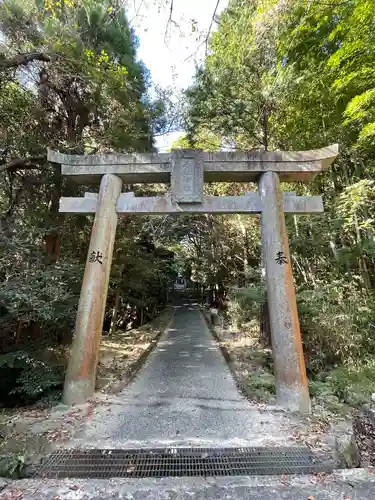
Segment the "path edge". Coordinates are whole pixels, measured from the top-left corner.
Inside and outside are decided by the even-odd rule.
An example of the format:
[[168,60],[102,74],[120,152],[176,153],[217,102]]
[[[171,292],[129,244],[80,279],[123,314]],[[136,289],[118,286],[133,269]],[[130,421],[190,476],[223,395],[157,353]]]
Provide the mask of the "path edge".
[[246,389],[238,378],[234,366],[233,361],[229,352],[217,333],[214,325],[210,321],[208,312],[205,311],[201,305],[200,312],[211,334],[216,342],[227,365],[229,369],[236,386],[241,395],[250,403],[254,403],[254,400],[251,399]]
[[96,393],[113,394],[117,394],[126,388],[136,378],[140,371],[146,363],[149,357],[152,353],[156,347],[161,338],[169,329],[174,319],[176,310],[172,306],[172,314],[165,328],[160,331],[152,340],[149,345],[142,353],[137,360],[132,363],[129,368],[129,372],[122,378],[115,382],[111,382],[107,385],[103,386],[100,390],[94,392],[94,398]]

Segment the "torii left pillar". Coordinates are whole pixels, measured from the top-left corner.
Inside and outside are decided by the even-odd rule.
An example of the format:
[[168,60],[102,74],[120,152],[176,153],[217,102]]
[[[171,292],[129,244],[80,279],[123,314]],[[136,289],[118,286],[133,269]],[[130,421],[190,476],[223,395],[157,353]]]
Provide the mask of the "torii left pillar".
[[72,346],[65,382],[63,396],[63,402],[70,405],[82,403],[93,394],[95,388],[96,374],[101,336],[105,310],[110,272],[118,217],[116,210],[116,204],[122,188],[122,181],[118,176],[107,174],[102,177],[95,216],[80,297]]

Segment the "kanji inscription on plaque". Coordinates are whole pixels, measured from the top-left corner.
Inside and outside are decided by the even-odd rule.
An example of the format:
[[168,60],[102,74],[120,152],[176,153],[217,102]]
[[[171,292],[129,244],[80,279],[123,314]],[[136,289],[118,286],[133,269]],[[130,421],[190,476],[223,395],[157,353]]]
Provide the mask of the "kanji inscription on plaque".
[[202,151],[198,150],[173,150],[171,160],[172,165],[171,174],[171,181],[172,201],[179,203],[202,203],[203,199],[203,156]]

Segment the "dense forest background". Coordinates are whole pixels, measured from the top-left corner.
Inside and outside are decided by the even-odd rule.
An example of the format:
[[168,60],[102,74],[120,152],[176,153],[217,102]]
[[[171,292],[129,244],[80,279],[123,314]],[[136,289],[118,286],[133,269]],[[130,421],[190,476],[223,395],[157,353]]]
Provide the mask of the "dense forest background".
[[[286,185],[282,188],[302,194],[323,194],[325,209],[324,215],[286,217],[288,227],[307,366],[311,378],[331,377],[341,389],[360,380],[367,392],[375,391],[374,219],[375,213],[375,61],[374,0],[251,0],[230,0],[209,40],[205,62],[197,71],[193,85],[179,98],[184,115],[178,118],[187,134],[173,147],[198,147],[210,151],[222,148],[234,150],[314,149],[338,142],[341,154],[330,171],[308,185]],[[62,178],[58,167],[45,161],[47,148],[73,153],[154,151],[154,136],[170,129],[171,115],[176,122],[167,93],[150,91],[151,78],[146,67],[136,59],[137,39],[127,19],[125,8],[116,0],[45,0],[8,0],[0,4],[0,342],[1,393],[12,392],[25,403],[61,386],[64,369],[39,356],[40,347],[70,345],[92,221],[92,217],[67,217],[58,213],[59,196],[78,196],[86,190]],[[157,315],[166,304],[168,283],[180,271],[202,285],[210,300],[217,299],[235,328],[245,328],[266,298],[261,277],[259,220],[250,216],[124,217],[118,229],[104,329],[109,335],[117,328],[133,328]],[[257,188],[253,185],[211,184],[206,191],[215,194],[236,194]],[[166,186],[127,186],[138,194],[165,192]]]

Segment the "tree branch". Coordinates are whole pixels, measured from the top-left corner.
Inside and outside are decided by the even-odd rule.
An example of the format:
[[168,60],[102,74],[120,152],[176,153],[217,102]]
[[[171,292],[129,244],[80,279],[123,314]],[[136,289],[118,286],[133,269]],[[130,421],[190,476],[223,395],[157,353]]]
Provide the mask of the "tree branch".
[[213,13],[211,19],[209,28],[206,36],[198,45],[195,51],[183,60],[185,62],[192,58],[203,45],[206,45],[205,52],[206,57],[208,54],[208,46],[213,24],[215,20],[215,17],[219,7],[220,1],[221,0],[217,0],[217,2]]
[[38,163],[47,161],[46,155],[39,155],[26,158],[18,158],[8,161],[0,161],[0,173],[5,171],[14,172],[18,170],[26,169],[41,168],[37,166]]
[[208,52],[208,45],[209,39],[211,32],[212,28],[215,18],[220,2],[220,0],[217,0],[217,2],[212,16],[208,32],[205,40],[206,48],[206,56]]
[[176,27],[178,27],[177,23],[172,19],[174,7],[174,0],[171,0],[170,6],[169,15],[166,26],[164,34],[164,42],[166,45],[166,38],[167,40],[169,26],[173,23]]
[[16,68],[20,66],[25,66],[31,62],[36,61],[49,62],[52,60],[51,56],[44,53],[25,53],[23,54],[19,54],[12,58],[6,59],[0,59],[0,70],[3,70],[12,68]]

